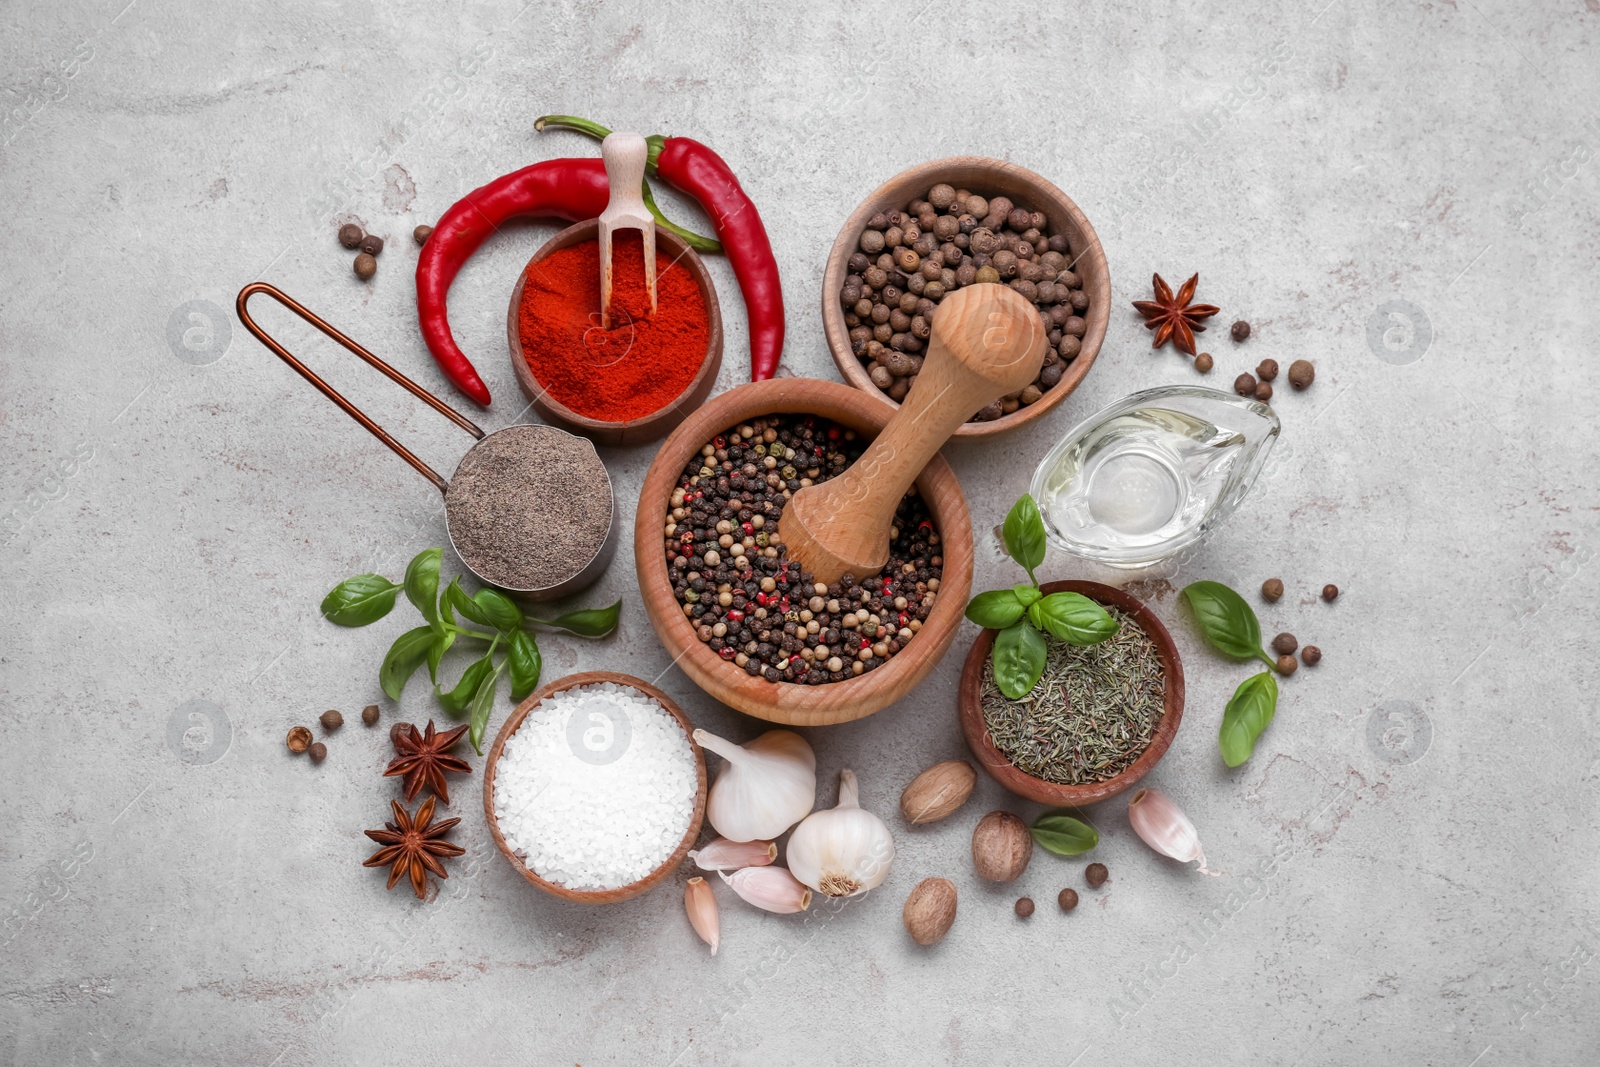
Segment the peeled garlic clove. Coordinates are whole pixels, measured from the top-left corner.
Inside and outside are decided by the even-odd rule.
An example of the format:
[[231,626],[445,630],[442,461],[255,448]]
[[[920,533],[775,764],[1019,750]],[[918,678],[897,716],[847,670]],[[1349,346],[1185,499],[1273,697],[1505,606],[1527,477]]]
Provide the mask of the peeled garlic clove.
[[769,912],[784,914],[805,911],[811,903],[811,891],[794,878],[787,868],[773,866],[747,868],[730,874],[719,871],[719,876],[746,902]]
[[811,747],[800,735],[788,730],[770,730],[743,747],[699,729],[694,732],[695,742],[727,760],[710,790],[705,817],[720,835],[734,842],[769,841],[779,836],[812,811],[816,793],[815,756]]
[[767,841],[734,842],[724,838],[718,838],[700,850],[691,850],[688,855],[700,869],[710,871],[736,870],[747,867],[769,866],[776,860],[778,851],[775,842]]
[[859,807],[857,779],[852,771],[846,770],[840,774],[840,801],[836,808],[812,813],[795,828],[788,845],[786,855],[790,869],[799,881],[831,897],[854,896],[877,887],[885,880],[895,855],[892,833],[881,818]]
[[1169,797],[1154,788],[1140,788],[1131,799],[1128,808],[1129,821],[1140,838],[1150,847],[1159,853],[1184,863],[1199,861],[1199,872],[1215,876],[1218,872],[1209,871],[1194,825]]
[[720,940],[720,929],[718,908],[711,888],[704,878],[696,876],[688,880],[685,892],[685,905],[688,918],[693,929],[710,948],[712,957],[716,955]]

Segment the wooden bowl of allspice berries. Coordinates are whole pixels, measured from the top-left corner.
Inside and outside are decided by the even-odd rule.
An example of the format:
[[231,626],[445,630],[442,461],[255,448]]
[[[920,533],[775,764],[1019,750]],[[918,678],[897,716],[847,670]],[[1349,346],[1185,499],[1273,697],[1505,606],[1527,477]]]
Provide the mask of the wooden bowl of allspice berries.
[[872,192],[846,220],[829,255],[822,290],[824,333],[836,364],[846,380],[891,411],[905,395],[920,366],[932,316],[944,294],[971,283],[1007,283],[1039,307],[1051,342],[1038,378],[1029,387],[982,410],[956,432],[955,437],[981,437],[1008,432],[1045,414],[1069,395],[1086,376],[1102,344],[1109,319],[1111,288],[1105,255],[1092,225],[1074,202],[1043,176],[1003,160],[967,156],[936,160],[905,170]]

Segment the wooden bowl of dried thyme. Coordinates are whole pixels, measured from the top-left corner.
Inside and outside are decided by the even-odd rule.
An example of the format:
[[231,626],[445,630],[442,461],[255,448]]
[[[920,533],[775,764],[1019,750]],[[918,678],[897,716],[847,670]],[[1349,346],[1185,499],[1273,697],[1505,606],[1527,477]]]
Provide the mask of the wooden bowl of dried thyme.
[[1064,591],[1080,593],[1104,606],[1120,624],[1117,634],[1101,644],[1079,647],[1047,637],[1048,657],[1043,677],[1025,699],[1009,701],[994,685],[989,657],[998,631],[987,628],[979,635],[964,664],[958,701],[961,726],[970,749],[990,776],[1017,796],[1053,806],[1076,807],[1108,799],[1129,790],[1156,766],[1166,752],[1181,723],[1186,688],[1179,653],[1167,629],[1142,601],[1115,587],[1088,581],[1057,581],[1040,586],[1045,594]]

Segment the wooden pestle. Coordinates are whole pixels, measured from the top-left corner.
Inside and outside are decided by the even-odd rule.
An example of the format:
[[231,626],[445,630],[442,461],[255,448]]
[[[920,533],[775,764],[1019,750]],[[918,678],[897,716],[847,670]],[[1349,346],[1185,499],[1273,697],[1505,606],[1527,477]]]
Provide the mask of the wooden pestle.
[[783,509],[778,535],[789,558],[830,587],[848,572],[859,579],[876,574],[887,564],[891,526],[899,503],[924,467],[955,430],[984,406],[1035,381],[1042,363],[1047,338],[1037,308],[1017,292],[1000,284],[972,284],[945,296],[934,315],[925,361],[900,409],[855,464],[834,479],[800,489]]

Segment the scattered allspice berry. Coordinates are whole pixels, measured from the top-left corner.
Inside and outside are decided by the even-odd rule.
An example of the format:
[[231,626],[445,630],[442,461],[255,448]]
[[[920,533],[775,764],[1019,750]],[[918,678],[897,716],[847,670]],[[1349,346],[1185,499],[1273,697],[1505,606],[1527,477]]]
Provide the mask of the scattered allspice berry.
[[290,752],[297,755],[306,752],[313,742],[313,735],[310,729],[304,726],[295,726],[289,730],[286,739],[286,743]]
[[954,884],[945,878],[926,878],[914,888],[903,909],[903,921],[907,931],[917,943],[925,946],[935,944],[946,936],[954,921],[957,905],[957,892]]
[[364,281],[369,280],[376,274],[376,260],[370,253],[363,252],[354,257],[353,269],[358,278]]
[[1107,867],[1103,864],[1096,862],[1088,865],[1085,871],[1085,877],[1088,884],[1092,887],[1097,888],[1101,886],[1108,880],[1109,874]]
[[1231,333],[1232,339],[1236,342],[1243,342],[1251,335],[1251,326],[1246,320],[1236,320],[1231,327]]
[[1330,602],[1336,599],[1339,594],[1339,590],[1337,586],[1330,583],[1323,587],[1321,595],[1323,600]]
[[1077,905],[1079,900],[1078,893],[1073,888],[1065,888],[1058,894],[1058,904],[1063,912],[1068,912],[1074,909]]
[[391,727],[390,734],[391,742],[397,746],[402,736],[406,734],[411,725],[403,722],[396,722]]
[[1300,652],[1302,662],[1308,667],[1314,667],[1320,662],[1322,655],[1319,646],[1307,645]]
[[1276,602],[1281,598],[1284,592],[1284,584],[1281,579],[1272,578],[1263,582],[1261,589],[1262,596],[1270,602]]
[[1033,843],[1030,831],[1021,818],[1007,811],[993,811],[984,816],[973,832],[971,847],[974,866],[980,877],[992,882],[1011,882],[1022,874],[1031,858]]
[[1272,640],[1272,648],[1281,655],[1293,654],[1298,647],[1298,641],[1292,633],[1281,632]]
[[1237,394],[1246,397],[1251,397],[1255,396],[1256,381],[1250,373],[1241,373],[1235,380],[1233,388]]
[[338,239],[343,247],[354,250],[359,247],[365,235],[361,227],[353,223],[346,223],[338,229]]
[[327,748],[325,744],[321,742],[316,742],[309,747],[308,751],[311,761],[315,764],[320,764],[327,757]]
[[1263,381],[1272,381],[1276,379],[1279,373],[1279,366],[1276,360],[1267,357],[1259,363],[1256,371],[1257,377]]
[[424,244],[433,231],[433,227],[428,225],[418,225],[413,232],[413,236],[416,243],[419,247]]
[[380,717],[380,709],[378,705],[373,704],[367,706],[363,709],[362,716],[363,723],[369,727],[377,724]]
[[1298,662],[1294,656],[1289,654],[1279,655],[1276,664],[1276,668],[1281,675],[1288,676],[1293,674],[1296,670],[1298,666]]
[[1196,357],[1194,365],[1198,372],[1204,374],[1210,372],[1214,365],[1213,357],[1209,353],[1203,352]]
[[1309,361],[1302,359],[1293,362],[1290,367],[1288,375],[1291,386],[1297,390],[1303,390],[1307,388],[1313,383],[1315,375],[1313,364]]
[[375,257],[382,253],[384,242],[382,238],[372,234],[368,234],[361,241],[359,246],[361,251]]
[[1256,386],[1254,392],[1255,399],[1264,403],[1268,402],[1272,399],[1273,393],[1273,387],[1268,381],[1261,381]]
[[1021,897],[1016,902],[1014,906],[1015,914],[1020,918],[1026,919],[1032,916],[1035,910],[1035,905],[1032,899],[1027,897]]
[[343,716],[338,710],[330,710],[324,712],[320,717],[320,722],[325,731],[332,732],[340,728],[343,724]]

